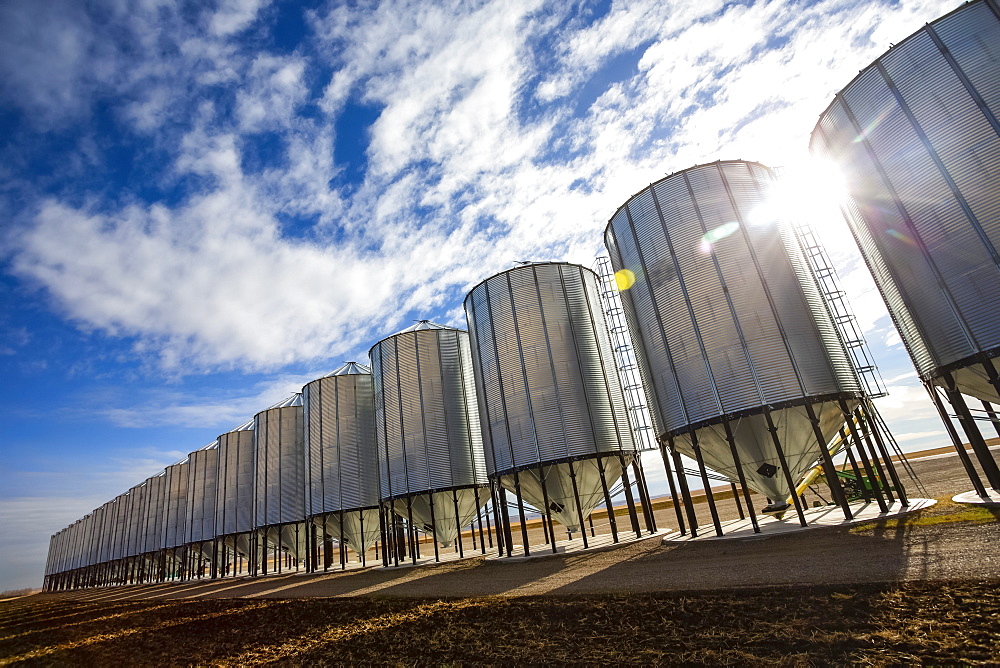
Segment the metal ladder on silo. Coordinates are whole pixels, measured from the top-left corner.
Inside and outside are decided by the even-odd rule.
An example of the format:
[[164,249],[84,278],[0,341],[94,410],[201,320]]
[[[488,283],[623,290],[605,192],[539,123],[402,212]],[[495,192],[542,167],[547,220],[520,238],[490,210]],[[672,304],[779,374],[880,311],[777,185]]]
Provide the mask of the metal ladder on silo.
[[631,338],[626,322],[619,292],[615,283],[613,267],[608,256],[600,256],[596,259],[595,264],[600,280],[600,298],[614,353],[616,365],[623,391],[629,418],[638,449],[645,451],[658,449],[647,403],[646,393],[638,370]]
[[884,397],[888,394],[883,381],[848,301],[844,290],[840,287],[838,275],[823,246],[808,221],[798,220],[793,225],[794,232],[805,255],[823,298],[826,303],[863,388],[868,397],[872,399]]
[[[825,249],[808,220],[798,219],[793,223],[792,228],[806,257],[823,299],[826,303],[864,391],[870,400],[888,396],[887,389],[875,363],[873,357],[844,291],[839,284],[839,277]],[[911,479],[923,490],[923,487],[884,420],[871,402],[872,417],[881,427],[892,454],[896,455]]]

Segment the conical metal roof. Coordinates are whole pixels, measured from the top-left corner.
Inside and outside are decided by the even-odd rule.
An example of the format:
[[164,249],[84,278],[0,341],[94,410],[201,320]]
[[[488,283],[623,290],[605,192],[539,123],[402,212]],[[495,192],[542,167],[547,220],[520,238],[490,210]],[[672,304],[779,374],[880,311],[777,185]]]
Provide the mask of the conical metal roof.
[[413,325],[398,332],[396,334],[425,330],[456,330],[457,328],[439,324],[428,320],[421,320]]
[[227,432],[228,433],[243,431],[249,431],[253,430],[254,426],[254,421],[252,417],[251,419]]
[[302,393],[295,393],[286,399],[275,404],[267,408],[266,410],[289,407],[303,406]]
[[330,377],[346,375],[370,374],[371,370],[370,367],[353,362],[347,362],[323,377]]

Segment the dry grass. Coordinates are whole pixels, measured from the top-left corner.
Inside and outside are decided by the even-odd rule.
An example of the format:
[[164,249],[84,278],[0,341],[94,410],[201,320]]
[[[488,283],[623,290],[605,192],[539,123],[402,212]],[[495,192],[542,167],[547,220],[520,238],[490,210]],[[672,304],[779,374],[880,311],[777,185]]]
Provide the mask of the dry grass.
[[1000,662],[1000,592],[995,581],[969,583],[920,582],[911,584],[775,588],[753,590],[580,597],[479,598],[455,600],[349,599],[150,601],[100,604],[31,597],[0,604],[0,665],[135,665],[378,664],[433,665],[468,664],[669,663],[763,665],[960,663]]
[[921,527],[960,522],[972,524],[981,524],[1000,521],[1000,508],[955,503],[949,499],[939,499],[936,505],[927,510],[888,519],[880,519],[857,524],[849,529],[853,533],[864,533],[876,528],[883,529],[895,529],[903,527]]

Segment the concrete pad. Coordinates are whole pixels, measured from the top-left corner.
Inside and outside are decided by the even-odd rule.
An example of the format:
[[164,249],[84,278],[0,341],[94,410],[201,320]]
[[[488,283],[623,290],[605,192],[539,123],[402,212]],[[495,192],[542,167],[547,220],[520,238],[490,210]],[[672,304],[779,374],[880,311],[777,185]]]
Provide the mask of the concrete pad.
[[1000,492],[986,487],[986,496],[982,496],[973,490],[952,497],[952,502],[985,506],[1000,506]]
[[734,520],[721,523],[723,535],[717,536],[713,525],[698,526],[696,538],[689,534],[683,535],[676,531],[669,532],[662,540],[665,545],[692,541],[764,538],[775,535],[804,531],[813,528],[839,526],[848,526],[864,522],[906,514],[927,508],[935,504],[937,500],[921,498],[910,498],[907,508],[896,502],[889,506],[888,512],[882,514],[876,502],[855,502],[850,504],[854,519],[847,520],[839,506],[825,506],[818,508],[811,508],[804,511],[807,527],[802,527],[794,510],[787,511],[781,519],[770,515],[760,515],[756,517],[761,533],[755,533],[750,519]]
[[626,531],[619,531],[619,539],[617,544],[610,533],[587,536],[586,548],[582,537],[571,539],[557,540],[554,553],[551,545],[543,543],[529,546],[530,555],[524,556],[521,544],[513,544],[512,557],[499,556],[494,552],[487,557],[488,561],[514,562],[556,555],[562,555],[596,551],[636,542],[659,536],[668,535],[667,531],[643,532],[641,536],[636,536],[635,532],[630,529]]
[[373,561],[371,565],[381,568],[397,569],[406,567],[419,566],[438,563],[445,563],[483,557],[495,552],[496,548],[488,548],[485,554],[478,549],[465,549],[462,555],[450,548],[439,548],[439,558],[435,559],[433,546],[423,542],[420,546],[420,556],[414,561],[409,554],[404,558],[400,560],[398,565],[393,564],[391,560],[388,567],[382,567],[380,558],[377,564]]

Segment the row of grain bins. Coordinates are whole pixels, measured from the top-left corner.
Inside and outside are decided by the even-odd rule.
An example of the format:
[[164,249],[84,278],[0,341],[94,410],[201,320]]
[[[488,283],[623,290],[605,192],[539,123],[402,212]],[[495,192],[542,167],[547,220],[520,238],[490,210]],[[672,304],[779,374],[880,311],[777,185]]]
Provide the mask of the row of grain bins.
[[[376,556],[385,565],[440,556],[443,549],[463,557],[468,549],[483,554],[495,546],[499,555],[530,554],[528,527],[532,506],[542,518],[545,544],[556,550],[558,523],[586,544],[595,506],[605,505],[617,541],[613,497],[624,493],[635,534],[655,530],[642,468],[631,437],[601,309],[597,276],[587,268],[559,263],[521,267],[488,280],[471,292],[468,304],[475,334],[424,320],[377,343],[370,351],[372,369],[350,362],[226,434],[52,537],[46,584],[51,589],[318,569]],[[634,498],[640,498],[644,524],[640,525]]]
[[[614,541],[621,533],[613,502],[624,495],[631,529],[638,537],[657,529],[604,323],[598,279],[589,269],[567,263],[542,263],[504,271],[475,286],[465,298],[468,332],[424,321],[378,342],[370,351],[371,370],[351,362],[101,507],[52,538],[45,582],[49,589],[321,568],[374,557],[386,565],[495,548],[499,555],[530,554],[532,541],[557,550],[556,524],[583,543],[594,536],[594,512],[603,505]],[[884,510],[909,502],[887,447],[888,436],[860,382],[808,260],[785,220],[760,218],[775,188],[774,172],[759,163],[723,160],[674,173],[634,194],[612,217],[604,233],[671,492],[678,529],[695,533],[700,528],[680,455],[695,461],[716,533],[724,533],[710,490],[709,470],[726,476],[758,531],[756,512],[793,512],[806,525],[802,488],[821,473],[844,516],[851,517],[859,500]],[[812,150],[842,165],[851,195],[843,210],[916,367],[950,432],[980,498],[1000,488],[1000,474],[977,424],[1000,404],[1000,260],[1000,15],[994,0],[977,0],[925,27],[872,64],[838,94],[813,131]],[[856,500],[841,485],[837,462],[863,484]],[[973,462],[951,422],[953,412],[973,446]],[[541,541],[527,529],[540,514]]]

